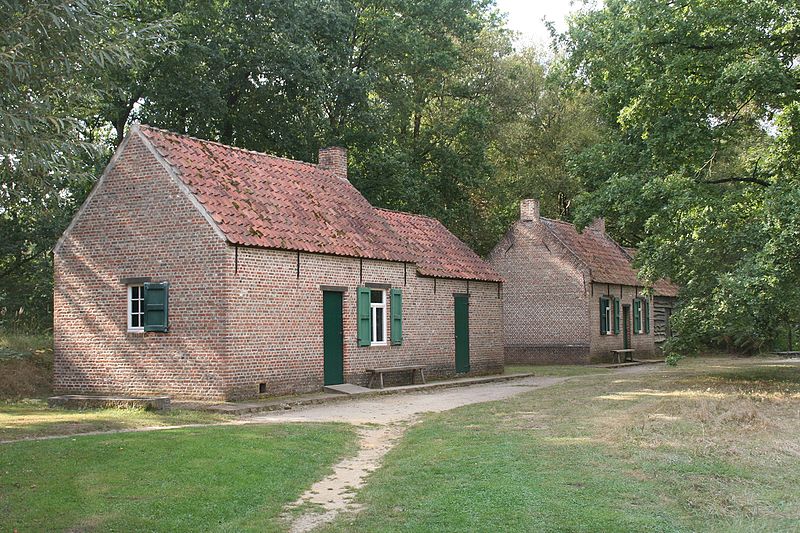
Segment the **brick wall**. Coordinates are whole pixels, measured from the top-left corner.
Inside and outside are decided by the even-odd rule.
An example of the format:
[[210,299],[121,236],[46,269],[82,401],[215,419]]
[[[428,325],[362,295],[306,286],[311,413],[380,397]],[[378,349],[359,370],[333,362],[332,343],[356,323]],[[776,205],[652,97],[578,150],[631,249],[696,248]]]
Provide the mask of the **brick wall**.
[[589,351],[589,317],[586,274],[566,256],[569,252],[558,242],[550,238],[540,222],[530,219],[516,223],[489,255],[488,260],[505,280],[503,308],[506,363],[586,363]]
[[[167,394],[173,397],[215,399],[257,396],[259,383],[267,383],[267,395],[316,390],[323,384],[322,318],[322,286],[345,286],[343,313],[345,334],[344,361],[345,381],[365,384],[367,367],[423,363],[432,377],[454,374],[454,293],[470,293],[470,340],[471,374],[499,372],[503,369],[502,300],[496,283],[456,281],[418,277],[414,265],[301,253],[299,278],[296,252],[230,246],[223,242],[137,136],[133,134],[112,169],[98,187],[55,255],[54,374],[56,392],[65,393]],[[358,347],[356,341],[356,288],[366,283],[378,283],[403,288],[403,346]],[[137,277],[170,282],[169,333],[127,333],[127,288],[121,279]]]
[[[591,283],[588,272],[560,242],[553,238],[538,218],[538,211],[523,203],[521,221],[516,222],[490,254],[488,260],[504,278],[504,328],[505,360],[507,364],[524,364],[584,363],[610,361],[612,356],[610,350],[623,348],[623,334],[604,336],[600,334],[599,298],[603,294],[611,294],[621,299],[621,305],[632,305],[633,298],[642,295],[638,287]],[[653,306],[651,301],[651,330],[649,334],[631,335],[631,347],[636,350],[635,357],[645,358],[654,356],[654,334]],[[628,310],[631,329],[633,322],[632,308]]]
[[[229,255],[228,249],[138,137],[133,134],[106,178],[100,183],[54,256],[54,387],[57,392],[147,394],[161,393],[189,397],[222,397],[225,388],[222,378],[225,348],[224,343],[225,270]],[[130,277],[149,277],[154,281],[170,281],[170,330],[169,334],[149,333],[127,333],[127,286],[120,280]]]
[[[600,313],[599,300],[602,295],[609,295],[620,299],[620,311],[626,305],[630,306],[628,313],[631,332],[633,327],[633,300],[637,297],[642,297],[641,288],[601,283],[592,283],[592,296],[590,305],[591,319],[591,335],[590,358],[592,362],[609,362],[612,358],[611,349],[623,349],[622,318],[620,320],[620,335],[600,335]],[[631,334],[631,343],[630,347],[636,350],[634,357],[639,358],[650,358],[655,356],[653,302],[650,297],[650,334]]]
[[[367,381],[366,367],[425,364],[427,374],[433,378],[454,375],[454,293],[470,293],[470,357],[472,374],[500,372],[503,366],[501,301],[496,283],[436,279],[426,278],[416,276],[414,264],[408,264],[301,253],[299,257],[296,252],[250,248],[239,248],[238,272],[232,280],[228,335],[231,360],[226,377],[232,397],[247,397],[257,393],[259,383],[267,383],[267,395],[320,389],[323,382],[323,339],[322,286],[343,287],[344,353],[345,381],[365,385]],[[357,288],[366,284],[380,284],[403,289],[403,344],[397,345],[358,347],[356,315]],[[407,374],[389,377],[408,381]],[[391,338],[391,324],[387,321],[387,339]],[[387,293],[387,317],[392,313]]]

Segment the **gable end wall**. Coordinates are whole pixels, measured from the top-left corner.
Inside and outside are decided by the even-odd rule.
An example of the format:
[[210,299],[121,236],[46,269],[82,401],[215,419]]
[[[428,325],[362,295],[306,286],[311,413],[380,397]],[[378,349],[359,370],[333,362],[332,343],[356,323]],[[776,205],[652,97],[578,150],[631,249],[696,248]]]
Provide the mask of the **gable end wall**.
[[[164,394],[188,398],[223,398],[226,388],[223,379],[226,302],[225,284],[232,252],[153,155],[137,133],[133,131],[124,148],[65,234],[54,255],[54,389],[60,393]],[[127,328],[127,287],[120,280],[135,277],[170,282],[169,333],[128,333]]]
[[487,259],[505,280],[503,292],[505,358],[506,364],[519,363],[545,364],[552,363],[588,363],[590,347],[589,330],[590,318],[588,306],[588,275],[576,262],[573,256],[556,240],[550,237],[548,229],[539,221],[516,222]]

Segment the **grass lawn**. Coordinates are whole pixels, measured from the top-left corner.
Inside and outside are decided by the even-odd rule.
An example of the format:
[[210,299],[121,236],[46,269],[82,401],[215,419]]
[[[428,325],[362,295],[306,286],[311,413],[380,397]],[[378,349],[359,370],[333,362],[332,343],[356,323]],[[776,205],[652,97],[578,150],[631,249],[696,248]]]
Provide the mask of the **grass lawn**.
[[411,428],[398,447],[388,454],[383,467],[374,473],[357,499],[366,507],[359,515],[342,516],[325,530],[331,531],[798,531],[800,519],[800,364],[775,363],[767,359],[684,360],[677,369],[661,369],[644,373],[607,373],[581,377],[504,401],[466,407],[426,417],[424,422]]
[[166,426],[218,422],[231,419],[224,415],[184,410],[173,410],[162,412],[137,409],[112,409],[74,410],[48,408],[46,402],[40,399],[12,402],[0,402],[0,441],[52,435],[64,435],[100,431],[127,429],[156,426]]
[[101,436],[88,436],[0,445],[0,531],[279,531],[284,527],[279,517],[284,505],[295,500],[312,483],[325,475],[340,456],[354,452],[355,434],[349,426],[330,424],[306,424],[196,428]]

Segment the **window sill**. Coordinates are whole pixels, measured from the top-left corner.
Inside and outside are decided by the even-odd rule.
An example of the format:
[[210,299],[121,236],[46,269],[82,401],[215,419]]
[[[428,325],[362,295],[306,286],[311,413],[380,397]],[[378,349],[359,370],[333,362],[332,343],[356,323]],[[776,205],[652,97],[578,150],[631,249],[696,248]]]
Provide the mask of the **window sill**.
[[384,341],[384,342],[371,343],[370,346],[371,347],[383,347],[388,346],[388,343]]
[[128,330],[127,328],[127,333],[140,334],[141,334],[145,333],[144,328],[129,328]]

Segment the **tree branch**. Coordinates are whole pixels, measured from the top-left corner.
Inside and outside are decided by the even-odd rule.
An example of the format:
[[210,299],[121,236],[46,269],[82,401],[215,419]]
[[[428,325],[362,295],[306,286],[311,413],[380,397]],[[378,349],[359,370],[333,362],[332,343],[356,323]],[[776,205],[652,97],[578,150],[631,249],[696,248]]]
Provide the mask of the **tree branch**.
[[757,184],[762,186],[767,187],[771,186],[771,183],[761,179],[753,177],[731,177],[727,178],[723,178],[714,180],[706,180],[702,183],[713,184],[717,184],[733,182],[744,182]]

